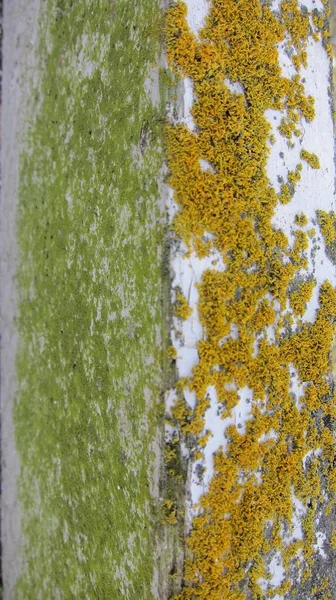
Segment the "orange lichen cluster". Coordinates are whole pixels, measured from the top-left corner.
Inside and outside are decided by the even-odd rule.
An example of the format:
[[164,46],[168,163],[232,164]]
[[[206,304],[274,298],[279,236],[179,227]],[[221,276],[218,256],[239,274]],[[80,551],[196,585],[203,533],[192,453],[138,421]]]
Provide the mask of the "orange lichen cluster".
[[327,212],[322,210],[318,210],[317,213],[318,222],[327,247],[329,250],[335,252],[336,238],[336,216],[333,211]]
[[161,509],[163,514],[161,522],[163,523],[161,524],[168,524],[173,525],[177,523],[177,510],[172,500],[167,499],[163,501]]
[[[298,272],[307,266],[308,234],[299,229],[295,233],[292,247],[283,232],[273,227],[272,220],[278,201],[289,202],[300,175],[301,165],[288,174],[288,184],[283,184],[279,197],[267,178],[266,169],[271,128],[265,116],[267,109],[286,111],[286,116],[280,127],[289,139],[299,121],[314,119],[313,98],[306,98],[299,74],[290,79],[282,77],[277,46],[288,35],[299,57],[297,68],[304,63],[309,21],[295,0],[284,0],[277,16],[260,0],[213,0],[206,23],[197,39],[187,26],[185,3],[178,0],[167,13],[166,43],[170,64],[180,75],[192,78],[195,97],[192,113],[195,123],[194,132],[182,124],[168,127],[167,146],[172,188],[180,210],[174,220],[174,228],[188,246],[202,256],[209,251],[206,234],[212,234],[212,244],[222,257],[226,270],[207,269],[199,286],[199,317],[205,334],[198,346],[199,361],[190,377],[177,384],[178,399],[172,411],[173,416],[187,442],[206,442],[209,432],[204,432],[205,412],[209,406],[208,389],[214,387],[225,418],[239,401],[239,389],[247,387],[252,391],[251,417],[243,434],[233,425],[226,429],[226,449],[221,448],[214,454],[214,473],[207,492],[201,498],[188,540],[183,589],[177,599],[243,600],[247,597],[262,598],[291,590],[293,585],[288,579],[279,590],[261,590],[260,579],[267,579],[267,553],[277,548],[287,569],[302,551],[303,567],[307,578],[313,560],[314,526],[317,502],[327,493],[329,501],[336,501],[336,478],[330,457],[334,438],[329,424],[336,416],[328,377],[336,317],[336,291],[326,282],[319,290],[320,305],[314,323],[301,323],[293,318],[302,315],[315,287],[313,279],[296,286]],[[305,505],[306,512],[303,524],[305,539],[284,544],[282,530],[293,533],[293,494]],[[303,397],[297,403],[292,390],[292,369],[304,387]],[[190,409],[182,396],[185,387],[196,394],[196,407]],[[226,80],[241,84],[243,93],[232,91]],[[200,166],[201,158],[209,163],[213,169],[204,171]],[[322,488],[321,475],[328,475],[328,490]],[[305,153],[303,159],[312,162],[312,155]],[[290,302],[294,317],[287,310]],[[268,333],[273,328],[275,340]],[[298,225],[307,224],[302,217]]]
[[306,305],[312,297],[316,284],[316,280],[312,279],[307,281],[301,282],[290,294],[290,304],[295,316],[303,316],[306,309]]
[[318,169],[320,168],[320,164],[318,156],[314,153],[311,153],[306,150],[302,150],[300,154],[302,160],[304,160],[314,169]]
[[[288,182],[281,184],[280,191],[278,197],[279,201],[283,204],[288,204],[291,200],[295,192],[296,185],[301,179],[302,164],[300,162],[294,171],[288,171]],[[281,126],[279,129],[281,130]]]
[[331,15],[331,9],[329,5],[329,0],[325,1],[321,0],[325,7],[324,11],[321,12],[316,9],[313,11],[312,20],[314,25],[316,29],[313,35],[313,37],[317,42],[320,38],[319,33],[321,33],[321,39],[328,55],[329,59],[333,60],[334,53],[332,44],[330,42],[331,35],[329,25],[329,18]]
[[176,295],[176,301],[174,305],[174,313],[175,315],[183,320],[185,320],[189,318],[192,312],[192,310],[188,303],[187,299],[186,299],[180,291],[178,291]]
[[[309,33],[310,24],[309,21],[309,16],[305,10],[298,4],[296,0],[284,0],[281,5],[282,18],[289,40],[289,45],[293,45],[299,54],[303,54],[306,46]],[[305,60],[301,62],[304,64]]]
[[298,213],[295,217],[295,223],[300,226],[304,226],[308,224],[308,220],[305,214],[303,213],[299,214]]
[[167,354],[170,359],[175,360],[177,357],[177,352],[176,348],[172,345],[170,345],[167,350]]
[[330,543],[333,549],[336,551],[336,530],[333,530],[332,535],[330,539]]

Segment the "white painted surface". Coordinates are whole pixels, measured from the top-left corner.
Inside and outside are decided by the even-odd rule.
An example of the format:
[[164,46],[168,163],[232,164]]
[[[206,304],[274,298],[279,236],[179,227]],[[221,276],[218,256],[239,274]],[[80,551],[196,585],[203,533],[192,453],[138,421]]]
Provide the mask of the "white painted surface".
[[[283,582],[285,578],[285,570],[283,566],[281,556],[278,551],[272,558],[268,566],[268,571],[269,579],[259,579],[258,582],[259,584],[265,592],[270,589],[280,586]],[[283,600],[283,596],[278,594],[273,597],[279,600]]]
[[324,545],[327,540],[327,537],[325,533],[320,531],[321,532],[317,532],[316,537],[316,544],[314,544],[314,549],[319,553],[322,558],[327,558],[327,555],[324,549]]
[[183,115],[180,122],[184,123],[188,127],[190,131],[195,131],[196,127],[193,117],[191,113],[191,109],[193,104],[194,97],[193,90],[193,83],[190,78],[187,77],[183,79],[184,92],[183,99],[184,106],[183,107]]
[[[299,127],[303,133],[302,138],[293,138],[294,148],[290,150],[287,145],[287,140],[280,135],[276,128],[280,123],[281,115],[273,111],[268,111],[267,116],[272,126],[276,141],[274,145],[270,147],[270,154],[267,169],[268,178],[278,192],[280,188],[279,175],[286,183],[288,171],[294,170],[298,163],[302,163],[301,181],[297,184],[295,194],[290,203],[286,205],[278,204],[273,222],[275,226],[280,228],[285,232],[289,239],[293,239],[293,223],[296,214],[303,212],[307,217],[309,223],[305,230],[316,228],[316,244],[310,239],[310,247],[307,253],[309,264],[306,274],[313,274],[319,285],[328,279],[332,282],[336,280],[335,267],[326,256],[323,245],[323,240],[316,221],[316,213],[318,209],[328,211],[335,210],[334,183],[335,174],[334,159],[333,126],[328,88],[329,84],[330,64],[325,50],[321,44],[310,39],[307,47],[308,61],[308,68],[300,71],[307,95],[312,95],[315,99],[316,118],[310,123],[302,119]],[[316,170],[300,159],[300,153],[302,149],[317,154],[320,160],[321,169]],[[306,320],[314,321],[315,310],[318,306],[318,290],[316,290],[305,315]],[[284,75],[293,75],[293,70],[288,65],[288,58],[285,53],[282,45],[280,49]],[[283,159],[280,154],[284,155]]]
[[187,0],[186,3],[188,7],[187,20],[190,27],[196,35],[204,24],[209,8],[209,2],[206,0]]

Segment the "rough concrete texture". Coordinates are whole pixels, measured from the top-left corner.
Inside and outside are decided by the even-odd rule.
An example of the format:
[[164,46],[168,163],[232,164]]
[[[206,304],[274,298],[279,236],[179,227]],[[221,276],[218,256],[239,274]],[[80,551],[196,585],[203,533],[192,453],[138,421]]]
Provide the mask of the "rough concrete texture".
[[2,182],[0,216],[0,233],[1,281],[0,296],[1,318],[1,452],[2,460],[1,529],[4,600],[11,599],[14,585],[20,570],[20,509],[16,491],[16,483],[19,472],[19,462],[15,447],[13,416],[13,409],[15,394],[15,360],[18,338],[15,326],[16,305],[15,276],[17,263],[16,220],[20,146],[24,133],[24,116],[29,96],[29,76],[34,63],[39,4],[39,0],[6,0],[4,5],[3,32],[3,71],[1,121],[1,162]]

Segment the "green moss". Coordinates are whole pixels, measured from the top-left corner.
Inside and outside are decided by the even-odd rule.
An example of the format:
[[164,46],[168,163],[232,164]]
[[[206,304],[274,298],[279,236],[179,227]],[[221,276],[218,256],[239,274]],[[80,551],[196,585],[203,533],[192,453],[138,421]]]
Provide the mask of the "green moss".
[[151,492],[154,462],[151,447],[161,421],[160,391],[162,387],[162,333],[165,337],[162,309],[162,221],[159,209],[158,173],[162,163],[161,140],[161,108],[153,106],[146,89],[159,47],[160,9],[158,0],[143,0],[136,5],[125,0],[81,0],[65,3],[46,1],[40,23],[40,82],[34,90],[35,103],[26,148],[22,156],[18,226],[21,256],[18,279],[20,298],[18,323],[21,339],[18,366],[19,388],[15,414],[17,442],[22,466],[20,483],[23,506],[23,532],[26,539],[25,558],[26,566],[12,598],[28,600],[58,598],[124,598],[151,599],[151,588],[154,566],[155,537],[159,520],[156,501]]

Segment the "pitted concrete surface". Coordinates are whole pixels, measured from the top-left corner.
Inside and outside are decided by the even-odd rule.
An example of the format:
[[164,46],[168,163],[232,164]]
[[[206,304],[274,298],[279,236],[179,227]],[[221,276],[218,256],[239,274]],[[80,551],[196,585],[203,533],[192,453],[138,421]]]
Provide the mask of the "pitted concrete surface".
[[1,538],[2,544],[3,598],[9,600],[13,597],[13,590],[22,565],[20,526],[20,509],[17,493],[17,480],[20,468],[15,443],[13,413],[16,386],[15,375],[15,360],[18,338],[15,327],[16,305],[15,275],[17,263],[16,219],[19,175],[19,158],[25,124],[25,111],[29,97],[30,74],[34,66],[34,57],[36,48],[39,0],[5,0],[4,5],[3,32],[3,71],[1,121],[1,165],[2,181],[0,215],[0,246],[1,268],[0,304],[1,312],[1,447],[2,473],[1,496]]

